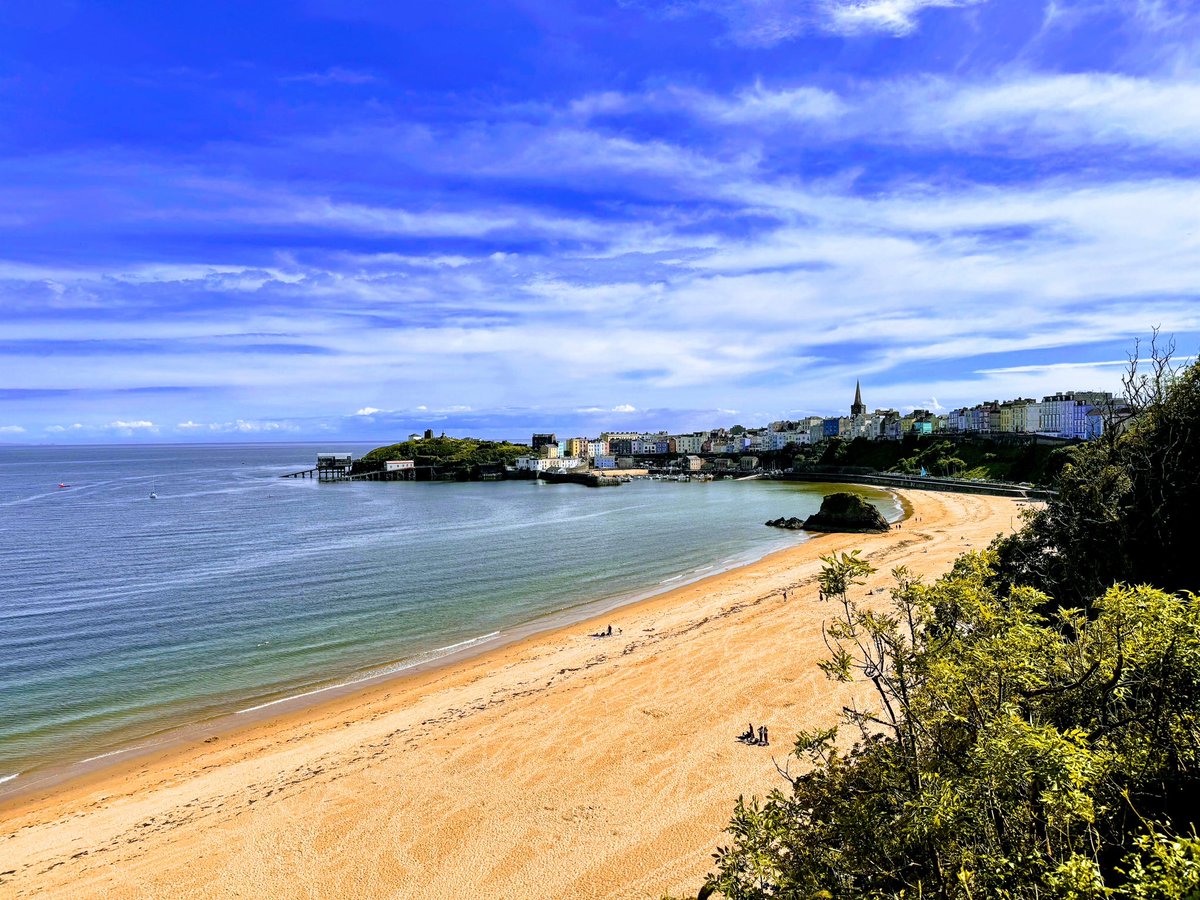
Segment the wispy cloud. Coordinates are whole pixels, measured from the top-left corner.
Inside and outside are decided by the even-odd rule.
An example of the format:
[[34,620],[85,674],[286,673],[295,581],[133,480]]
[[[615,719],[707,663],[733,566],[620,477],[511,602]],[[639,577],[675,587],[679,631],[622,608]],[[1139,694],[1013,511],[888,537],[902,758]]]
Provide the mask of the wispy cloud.
[[765,129],[798,129],[810,140],[935,147],[970,152],[999,152],[1025,157],[1063,149],[1122,146],[1148,148],[1190,157],[1200,150],[1200,79],[1169,77],[1150,78],[1100,72],[1064,74],[1011,70],[980,80],[938,77],[863,82],[842,93],[807,85],[770,86],[761,81],[728,95],[675,87],[619,96],[612,92],[575,102],[571,113],[585,119],[678,111],[717,126],[750,125]]
[[1129,364],[1128,360],[1108,360],[1106,361],[1059,363],[1050,363],[977,369],[975,373],[985,375],[1000,375],[1018,373],[1041,373],[1070,372],[1076,370],[1090,370],[1098,368],[1119,367],[1124,367]]
[[922,13],[929,9],[971,6],[986,0],[730,0],[721,4],[710,0],[688,0],[666,7],[677,15],[686,10],[700,9],[721,15],[727,20],[731,37],[738,43],[760,47],[776,45],[813,32],[852,36],[867,34],[883,34],[899,37],[911,35],[917,30]]
[[270,421],[237,419],[232,421],[203,423],[199,423],[189,420],[178,424],[176,428],[182,432],[206,432],[212,434],[267,434],[281,432],[297,432],[301,429],[297,423],[286,421]]
[[285,83],[305,83],[318,86],[341,85],[359,85],[375,83],[380,80],[377,76],[368,72],[345,68],[338,66],[333,66],[319,72],[309,72],[293,75],[283,76],[280,80]]
[[909,35],[917,29],[920,15],[926,9],[959,7],[975,5],[983,0],[826,0],[822,5],[821,26],[837,33],[850,35],[874,32],[881,32],[897,36]]

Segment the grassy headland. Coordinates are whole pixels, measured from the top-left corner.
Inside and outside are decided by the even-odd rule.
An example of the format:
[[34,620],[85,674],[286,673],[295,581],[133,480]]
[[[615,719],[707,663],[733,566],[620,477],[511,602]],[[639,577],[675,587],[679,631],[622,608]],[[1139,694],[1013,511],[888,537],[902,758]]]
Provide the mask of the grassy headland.
[[513,465],[518,457],[530,454],[530,448],[525,445],[468,438],[442,437],[406,441],[374,449],[355,462],[354,472],[380,471],[387,460],[413,460],[417,467],[434,467],[442,477],[453,477],[465,480],[479,477],[483,472]]

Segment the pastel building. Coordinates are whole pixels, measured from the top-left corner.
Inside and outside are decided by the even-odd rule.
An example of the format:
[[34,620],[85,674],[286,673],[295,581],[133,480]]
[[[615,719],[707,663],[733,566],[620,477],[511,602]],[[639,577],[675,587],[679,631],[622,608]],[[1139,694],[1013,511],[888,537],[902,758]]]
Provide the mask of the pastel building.
[[563,470],[577,468],[583,466],[585,461],[580,458],[552,458],[528,456],[517,458],[515,465],[516,469],[525,471],[542,472],[552,470]]
[[697,433],[677,435],[670,439],[674,441],[674,452],[680,454],[688,455],[702,452],[704,444],[709,436],[707,432],[695,432]]
[[1044,397],[1040,406],[1040,422],[1038,431],[1043,434],[1056,436],[1061,438],[1086,440],[1097,436],[1103,431],[1102,416],[1089,415],[1090,411],[1112,406],[1112,394],[1107,392],[1081,392],[1064,392]]

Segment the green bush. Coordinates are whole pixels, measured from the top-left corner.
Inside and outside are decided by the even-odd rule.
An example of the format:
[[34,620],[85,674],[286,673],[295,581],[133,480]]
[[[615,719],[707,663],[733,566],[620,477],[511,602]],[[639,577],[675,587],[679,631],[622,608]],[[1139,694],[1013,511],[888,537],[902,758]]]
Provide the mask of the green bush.
[[826,559],[821,591],[838,609],[826,631],[834,653],[822,666],[832,679],[863,678],[875,687],[875,704],[845,713],[853,741],[848,749],[837,729],[798,735],[794,752],[809,768],[761,802],[739,800],[729,829],[733,843],[719,851],[710,887],[733,900],[830,897],[1070,898],[1191,896],[1200,884],[1196,838],[1170,838],[1191,813],[1200,782],[1200,600],[1143,587],[1114,586],[1096,601],[1091,618],[1077,609],[1042,615],[1047,597],[1027,587],[998,594],[993,587],[993,552],[963,556],[951,574],[927,586],[898,569],[889,612],[863,609],[847,593],[870,569],[854,555]]

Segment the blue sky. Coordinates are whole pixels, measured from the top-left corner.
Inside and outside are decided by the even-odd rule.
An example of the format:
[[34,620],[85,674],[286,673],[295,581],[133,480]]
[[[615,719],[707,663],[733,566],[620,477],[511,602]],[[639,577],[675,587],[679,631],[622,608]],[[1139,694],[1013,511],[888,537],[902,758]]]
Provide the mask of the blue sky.
[[522,0],[420,4],[329,0],[173,3],[47,1],[0,8],[0,442],[400,438],[416,428],[498,437],[656,427],[682,430],[844,410],[860,377],[869,406],[940,407],[1069,389],[1114,388],[1132,339],[1159,325],[1191,356],[1200,340],[1200,12],[1182,0]]

